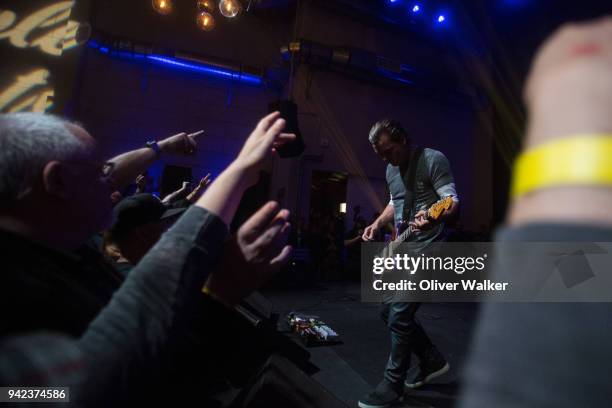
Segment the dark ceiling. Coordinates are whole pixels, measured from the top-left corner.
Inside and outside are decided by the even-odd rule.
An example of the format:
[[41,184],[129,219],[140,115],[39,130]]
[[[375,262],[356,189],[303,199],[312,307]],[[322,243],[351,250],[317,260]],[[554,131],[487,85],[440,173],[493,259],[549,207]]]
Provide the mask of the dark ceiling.
[[[409,31],[416,40],[441,42],[452,47],[458,52],[474,52],[488,56],[498,65],[499,70],[509,72],[518,79],[523,79],[528,69],[530,61],[539,44],[558,27],[566,22],[583,20],[612,13],[612,0],[398,0],[393,4],[388,0],[299,0],[303,2],[315,2],[339,14],[366,21],[382,30]],[[217,28],[203,37],[193,23],[195,0],[175,0],[177,13],[162,19],[151,10],[150,0],[94,0],[94,27],[104,31],[128,36],[140,41],[161,42],[163,47],[184,44],[188,49],[200,41],[221,44],[229,38],[235,41],[237,36],[244,36],[236,28],[241,22],[219,19]],[[294,20],[296,0],[253,0],[252,9],[242,21],[257,20],[253,30],[265,27],[270,31],[269,38],[282,42],[291,35]],[[408,10],[413,3],[417,3],[428,12],[444,10],[449,17],[443,30],[431,21],[432,16],[415,18]],[[278,56],[271,54],[261,60],[269,62]]]
[[612,0],[469,0],[462,2],[480,38],[485,42],[490,53],[498,57],[503,55],[505,61],[512,61],[515,72],[520,78],[525,76],[532,58],[539,45],[560,26],[565,23],[581,21],[612,14]]

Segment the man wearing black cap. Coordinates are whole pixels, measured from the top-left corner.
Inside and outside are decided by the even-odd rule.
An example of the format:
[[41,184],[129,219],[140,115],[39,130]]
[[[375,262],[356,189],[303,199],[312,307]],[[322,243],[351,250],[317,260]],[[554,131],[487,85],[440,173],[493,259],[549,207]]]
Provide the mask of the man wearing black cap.
[[105,235],[104,240],[104,252],[115,264],[116,269],[125,276],[144,256],[155,244],[166,230],[176,221],[187,208],[170,208],[165,205],[154,195],[143,193],[126,198],[117,204],[113,211],[114,215],[114,220],[112,225]]

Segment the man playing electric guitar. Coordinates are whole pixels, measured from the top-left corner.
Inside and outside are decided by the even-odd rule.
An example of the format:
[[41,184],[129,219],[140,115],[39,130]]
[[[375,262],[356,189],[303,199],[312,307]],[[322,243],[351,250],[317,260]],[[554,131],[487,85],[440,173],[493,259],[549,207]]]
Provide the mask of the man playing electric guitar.
[[[369,135],[369,140],[374,150],[379,157],[388,163],[386,177],[390,192],[391,200],[378,219],[366,228],[362,237],[364,241],[371,241],[381,227],[394,220],[396,225],[407,222],[411,229],[409,233],[403,234],[404,242],[421,243],[424,250],[431,242],[444,240],[444,223],[458,214],[459,202],[448,160],[441,152],[431,149],[412,146],[406,132],[398,121],[383,119],[373,125]],[[408,388],[416,388],[447,372],[450,368],[448,363],[431,341],[414,316],[421,303],[392,302],[384,304],[381,315],[389,329],[391,337],[391,351],[381,383],[370,393],[359,401],[359,408],[387,408],[402,399],[404,386]],[[411,353],[416,354],[419,359],[419,371],[415,378],[405,381],[410,364]],[[432,217],[428,210],[437,202],[448,197],[452,200],[444,200],[446,206],[437,217]],[[402,238],[402,234],[398,234],[398,238]]]

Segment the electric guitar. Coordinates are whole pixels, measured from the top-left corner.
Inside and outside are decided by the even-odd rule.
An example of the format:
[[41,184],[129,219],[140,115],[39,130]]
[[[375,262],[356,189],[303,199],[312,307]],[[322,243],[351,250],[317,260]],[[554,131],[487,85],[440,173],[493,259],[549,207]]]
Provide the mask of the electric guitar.
[[[395,240],[391,241],[385,248],[382,255],[385,257],[390,257],[400,245],[404,242],[414,233],[414,229],[410,222],[404,221],[400,225],[405,227],[400,231],[402,231]],[[444,212],[450,209],[453,201],[451,197],[446,197],[436,202],[427,210],[426,214],[427,220],[438,220]]]

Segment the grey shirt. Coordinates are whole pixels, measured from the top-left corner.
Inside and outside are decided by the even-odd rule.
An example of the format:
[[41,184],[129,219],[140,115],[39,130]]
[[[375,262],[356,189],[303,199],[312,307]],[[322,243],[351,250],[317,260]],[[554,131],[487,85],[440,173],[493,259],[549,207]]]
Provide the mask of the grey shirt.
[[[458,201],[454,184],[454,180],[448,160],[442,152],[433,149],[425,148],[420,156],[417,166],[415,177],[415,188],[413,205],[410,211],[410,221],[419,210],[428,208],[438,200],[447,196],[453,196],[454,200]],[[406,194],[406,188],[404,182],[404,176],[400,167],[388,164],[386,174],[386,178],[390,192],[390,202],[394,207],[394,219],[396,225],[403,220],[404,202]],[[444,224],[442,223],[431,229],[419,232],[413,235],[410,241],[427,243],[432,242],[439,238],[444,229]]]
[[[612,406],[612,356],[609,351],[612,344],[612,303],[490,303],[483,306],[464,377],[465,381],[464,394],[459,407],[472,408],[500,408],[528,407],[548,408],[607,407]],[[612,229],[575,225],[549,224],[535,224],[518,228],[503,229],[497,233],[496,241],[523,241],[544,242],[565,241],[612,242]],[[506,268],[512,268],[512,262],[498,262]]]

